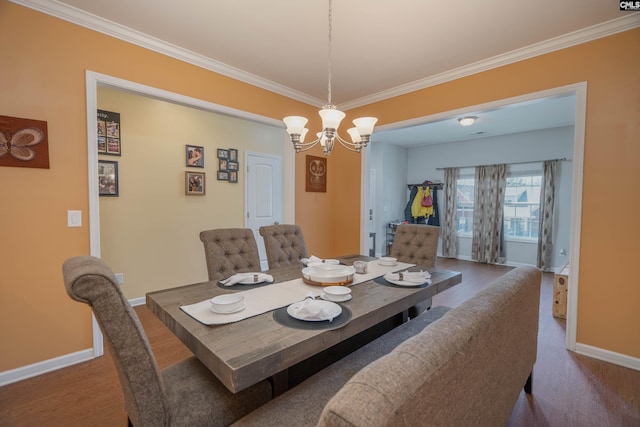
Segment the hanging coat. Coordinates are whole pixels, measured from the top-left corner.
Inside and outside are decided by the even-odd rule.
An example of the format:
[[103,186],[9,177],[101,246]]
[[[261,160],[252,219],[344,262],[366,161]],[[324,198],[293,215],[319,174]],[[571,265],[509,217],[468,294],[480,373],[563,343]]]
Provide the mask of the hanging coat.
[[416,186],[412,186],[408,201],[405,207],[404,213],[405,221],[412,224],[416,222],[412,215],[412,205],[414,200],[417,193],[418,187]]
[[418,190],[412,204],[412,214],[414,218],[427,218],[433,214],[433,205],[428,207],[422,206],[422,201],[423,197],[431,194],[430,188],[426,185],[425,188],[421,187],[418,187]]
[[425,194],[423,187],[418,187],[418,190],[412,204],[412,216],[415,218],[424,218],[428,216],[428,212],[430,208],[422,206],[422,200]]

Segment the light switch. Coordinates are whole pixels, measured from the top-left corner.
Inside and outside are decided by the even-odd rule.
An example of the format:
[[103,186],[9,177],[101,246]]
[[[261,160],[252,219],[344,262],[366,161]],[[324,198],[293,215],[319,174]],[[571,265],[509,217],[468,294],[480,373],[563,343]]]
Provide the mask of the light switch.
[[68,227],[81,227],[82,225],[82,211],[76,210],[67,210],[67,215]]

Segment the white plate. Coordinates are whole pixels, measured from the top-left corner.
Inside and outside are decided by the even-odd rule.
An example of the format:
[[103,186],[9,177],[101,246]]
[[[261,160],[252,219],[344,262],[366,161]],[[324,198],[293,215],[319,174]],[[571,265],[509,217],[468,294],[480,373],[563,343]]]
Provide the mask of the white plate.
[[244,303],[242,305],[235,309],[230,311],[224,311],[216,310],[212,305],[211,310],[211,311],[218,314],[230,314],[239,312],[245,309],[246,307]]
[[415,287],[420,286],[426,283],[426,281],[421,283],[409,282],[408,281],[392,280],[385,277],[384,279],[390,283],[400,286],[411,287]]
[[[332,315],[332,319],[334,319],[342,313],[342,307],[334,302],[326,301],[314,300],[314,304],[317,304],[328,311]],[[307,319],[301,316],[298,316],[297,312],[301,306],[305,304],[305,301],[300,301],[287,306],[287,312],[290,316],[295,318],[299,320],[308,321],[326,321],[329,319]]]
[[326,259],[318,261],[307,260],[306,263],[307,266],[318,265],[322,264],[339,265],[340,261],[336,259]]
[[327,295],[323,293],[321,296],[322,299],[327,301],[338,302],[343,302],[348,301],[352,299],[352,295],[348,294],[349,295],[339,296],[335,296]]
[[308,280],[324,283],[338,283],[351,279],[355,273],[355,269],[353,266],[337,265],[329,264],[323,263],[325,264],[319,264],[304,268],[302,271],[303,276]]

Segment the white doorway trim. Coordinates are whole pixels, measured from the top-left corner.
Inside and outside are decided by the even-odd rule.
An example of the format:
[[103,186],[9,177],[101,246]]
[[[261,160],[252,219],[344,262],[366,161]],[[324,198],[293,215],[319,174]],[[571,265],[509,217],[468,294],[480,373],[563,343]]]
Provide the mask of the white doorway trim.
[[[97,120],[97,86],[105,86],[189,107],[226,115],[272,126],[284,128],[282,121],[179,94],[87,70],[85,74],[86,84],[88,168],[89,225],[90,241],[90,252],[92,256],[100,257],[100,223],[97,164],[98,158],[96,138]],[[292,211],[295,204],[295,191],[287,191],[294,184],[295,168],[294,156],[288,152],[294,150],[284,149],[284,155],[283,170],[285,185],[283,197],[285,211],[293,221]],[[93,334],[93,357],[101,356],[104,352],[102,335],[94,317],[92,322]]]
[[[576,351],[577,319],[577,300],[578,296],[580,248],[584,150],[584,143],[586,120],[587,82],[581,82],[573,84],[491,102],[467,107],[380,126],[377,130],[392,130],[441,120],[480,110],[493,109],[516,103],[555,96],[571,94],[576,94],[576,112],[574,132],[574,139],[572,196],[570,256],[571,274],[568,287],[567,316],[566,327],[566,349]],[[362,188],[361,213],[361,250],[365,249],[368,236],[364,226],[367,213],[369,185],[367,152],[365,148],[362,161],[361,178]]]

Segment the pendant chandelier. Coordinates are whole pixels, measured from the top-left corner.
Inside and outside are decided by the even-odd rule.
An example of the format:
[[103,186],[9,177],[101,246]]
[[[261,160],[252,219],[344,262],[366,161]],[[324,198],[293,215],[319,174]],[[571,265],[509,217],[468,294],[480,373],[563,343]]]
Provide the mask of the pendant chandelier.
[[308,130],[305,126],[309,122],[307,118],[300,116],[288,116],[283,119],[296,153],[312,149],[319,143],[327,157],[332,151],[336,140],[344,147],[355,152],[360,152],[369,143],[377,118],[373,117],[364,117],[353,120],[354,127],[347,130],[351,138],[351,142],[344,140],[338,135],[337,130],[345,114],[332,104],[331,89],[331,55],[332,33],[332,0],[329,0],[329,6],[328,21],[329,25],[328,50],[328,102],[319,112],[322,122],[322,131],[316,134],[317,138],[313,141],[305,143],[304,140]]

